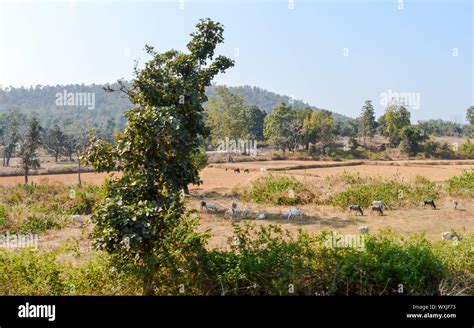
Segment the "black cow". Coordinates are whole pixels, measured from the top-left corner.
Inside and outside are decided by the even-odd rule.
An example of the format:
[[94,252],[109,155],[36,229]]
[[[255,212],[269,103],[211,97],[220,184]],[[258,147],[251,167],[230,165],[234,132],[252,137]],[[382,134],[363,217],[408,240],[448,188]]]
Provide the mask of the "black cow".
[[349,208],[349,213],[352,213],[350,212],[355,211],[357,216],[357,212],[358,213],[362,216],[363,216],[363,210],[361,206],[357,205],[350,205]]
[[250,169],[244,169],[244,173],[250,173],[249,170]]
[[384,215],[383,210],[381,206],[372,206],[371,209],[373,211],[375,211],[379,213],[379,215],[383,215],[382,216]]
[[434,209],[436,209],[436,206],[434,200],[424,200],[423,203],[423,207],[425,207],[427,205],[431,206]]
[[232,171],[235,173],[241,173],[239,168],[237,168]]

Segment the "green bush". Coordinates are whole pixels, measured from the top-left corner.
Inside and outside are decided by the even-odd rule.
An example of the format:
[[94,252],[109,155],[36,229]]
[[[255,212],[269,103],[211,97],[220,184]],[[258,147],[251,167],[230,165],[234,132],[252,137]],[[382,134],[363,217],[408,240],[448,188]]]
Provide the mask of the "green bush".
[[452,196],[461,196],[474,197],[474,170],[470,171],[464,171],[461,175],[453,177],[447,181],[447,185],[446,188],[448,193]]
[[421,176],[417,176],[413,182],[407,183],[395,179],[389,180],[371,177],[367,178],[362,178],[357,175],[346,174],[342,179],[352,179],[347,181],[349,183],[346,189],[338,194],[333,198],[329,200],[329,204],[343,208],[353,204],[357,204],[363,207],[369,207],[374,200],[383,200],[389,206],[399,206],[414,205],[425,199],[437,199],[439,196],[439,191],[435,183]]
[[312,194],[307,190],[302,182],[291,176],[275,176],[271,174],[267,174],[252,182],[250,186],[244,193],[244,198],[249,201],[253,201],[260,204],[285,205],[292,205],[308,203],[312,200]]

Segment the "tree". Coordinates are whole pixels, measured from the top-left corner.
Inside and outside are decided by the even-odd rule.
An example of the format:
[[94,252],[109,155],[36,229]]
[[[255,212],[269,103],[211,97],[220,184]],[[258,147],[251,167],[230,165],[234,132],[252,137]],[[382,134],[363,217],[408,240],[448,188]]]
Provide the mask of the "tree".
[[291,136],[295,133],[295,127],[293,123],[294,113],[291,107],[284,103],[280,103],[275,107],[269,115],[267,115],[264,121],[264,136],[274,145],[279,149],[285,151],[286,149],[293,150],[294,145],[293,145]]
[[310,116],[304,120],[303,129],[307,137],[308,142],[315,144],[319,144],[320,146],[321,155],[323,154],[326,147],[329,143],[333,141],[335,137],[334,123],[331,112],[326,111],[322,110],[318,111],[312,112]]
[[38,119],[34,118],[29,122],[25,137],[21,140],[20,147],[19,156],[21,159],[21,167],[24,173],[25,185],[28,184],[28,176],[31,169],[40,169],[40,163],[36,153],[37,150],[41,144],[41,139],[43,130],[39,123]]
[[362,112],[359,118],[359,133],[363,138],[364,146],[367,146],[366,142],[367,138],[372,139],[376,133],[377,123],[375,117],[375,111],[370,100],[367,100],[362,108]]
[[264,125],[264,120],[266,116],[266,113],[258,108],[256,105],[249,105],[244,108],[244,114],[243,112],[245,128],[248,134],[248,138],[253,139],[260,140],[264,139],[263,131]]
[[402,105],[395,103],[391,103],[387,108],[385,113],[383,116],[383,120],[382,125],[384,129],[383,133],[388,139],[391,147],[397,147],[400,143],[400,131],[405,127],[410,125],[410,114],[408,110]]
[[226,86],[218,86],[215,90],[215,94],[209,100],[207,107],[208,123],[211,128],[211,133],[214,140],[218,139],[222,140],[226,138],[233,140],[241,139],[248,135],[248,127],[245,121],[245,107],[242,97],[232,93]]
[[51,129],[49,129],[44,139],[44,145],[47,150],[51,154],[55,157],[55,162],[59,162],[58,161],[59,156],[65,152],[66,142],[66,138],[60,127],[58,125],[54,125]]
[[215,75],[233,66],[233,61],[223,56],[214,56],[215,47],[223,41],[223,25],[206,18],[197,24],[197,32],[191,34],[191,40],[187,45],[188,53],[172,50],[159,54],[151,46],[146,46],[146,50],[153,58],[145,64],[142,70],[135,69],[135,77],[129,88],[120,80],[120,90],[126,93],[134,107],[124,113],[128,121],[123,132],[116,136],[114,144],[99,139],[92,133],[89,147],[83,158],[100,172],[109,172],[114,169],[121,171],[122,176],[107,183],[105,187],[105,197],[97,206],[92,218],[95,228],[92,236],[96,247],[108,251],[118,264],[131,265],[143,281],[143,295],[153,295],[155,290],[154,276],[168,263],[176,272],[183,258],[190,258],[193,251],[201,251],[201,235],[193,231],[194,227],[185,211],[182,191],[191,183],[200,183],[195,157],[204,138],[208,136],[209,131],[205,125],[202,105],[207,99],[205,92]]
[[467,110],[466,114],[466,118],[468,122],[472,125],[474,125],[474,106],[470,106]]
[[25,127],[26,121],[26,116],[13,110],[6,113],[0,114],[0,143],[3,149],[3,166],[9,166],[10,160],[18,149],[20,138]]
[[421,131],[420,127],[416,126],[411,125],[401,128],[399,135],[400,143],[399,147],[405,152],[410,155],[414,155],[422,149],[421,144],[427,140],[428,136]]

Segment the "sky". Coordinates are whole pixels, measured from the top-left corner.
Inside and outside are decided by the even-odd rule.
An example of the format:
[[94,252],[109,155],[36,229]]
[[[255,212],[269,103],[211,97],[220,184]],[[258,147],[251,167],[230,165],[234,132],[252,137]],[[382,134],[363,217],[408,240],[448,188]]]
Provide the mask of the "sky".
[[403,93],[412,115],[412,121],[439,118],[465,123],[466,108],[474,104],[474,67],[473,63],[474,9],[473,0],[253,0],[194,0],[157,1],[105,0],[46,1],[0,0],[0,86],[24,86],[114,82],[119,78],[131,79],[135,60],[142,64],[149,59],[143,49],[146,44],[154,46],[159,52],[173,48],[185,51],[185,46],[199,19],[208,17],[223,24],[225,43],[218,48],[218,53],[229,56],[236,61],[236,65],[213,81],[218,84],[256,86],[301,100],[315,106],[353,117],[358,116],[365,101],[372,100],[378,116],[384,112],[386,99]]

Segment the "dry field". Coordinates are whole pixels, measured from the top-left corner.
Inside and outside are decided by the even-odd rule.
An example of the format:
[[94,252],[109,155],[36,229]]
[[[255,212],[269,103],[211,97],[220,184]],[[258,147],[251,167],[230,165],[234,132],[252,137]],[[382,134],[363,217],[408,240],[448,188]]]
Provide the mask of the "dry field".
[[[341,166],[342,162],[290,161],[269,161],[265,162],[234,163],[213,165],[204,169],[200,174],[204,184],[190,187],[191,194],[188,204],[189,208],[198,209],[201,199],[215,203],[221,211],[217,214],[200,213],[200,231],[210,230],[211,236],[210,247],[226,247],[228,237],[232,236],[232,226],[230,221],[224,218],[223,211],[230,207],[232,200],[236,199],[235,190],[250,183],[255,178],[266,173],[259,170],[263,167],[267,169],[287,169],[280,171],[275,171],[274,174],[285,174],[309,181],[321,182],[324,177],[344,172],[357,172],[364,176],[381,176],[387,178],[399,177],[408,182],[418,174],[440,183],[453,176],[461,174],[463,170],[474,169],[474,161],[454,162],[427,161],[369,162],[352,161],[349,166]],[[302,219],[288,221],[279,217],[280,213],[285,207],[251,204],[238,199],[239,207],[250,207],[254,212],[262,211],[269,214],[265,220],[248,220],[262,225],[277,224],[291,231],[296,231],[301,228],[309,232],[329,230],[350,234],[358,233],[358,226],[367,225],[372,232],[388,227],[403,234],[424,233],[431,240],[440,239],[440,233],[453,229],[462,234],[474,233],[474,202],[470,199],[463,199],[459,210],[454,209],[449,198],[444,198],[438,202],[439,209],[418,208],[390,210],[383,216],[378,216],[367,211],[364,216],[353,216],[342,210],[328,206],[308,205],[300,206],[306,216]],[[81,245],[86,248],[89,243],[87,237],[91,227],[85,230],[71,227],[58,231],[48,231],[41,238],[40,246],[46,248],[54,248],[64,241],[74,238],[78,239]],[[68,185],[77,184],[77,174],[57,174],[44,176],[32,176],[29,180],[38,183],[60,181]],[[101,184],[108,174],[82,173],[82,181],[93,184]],[[23,177],[0,177],[0,185],[12,185],[23,182]],[[288,170],[293,167],[300,167],[307,164],[308,169]],[[241,168],[241,173],[233,173],[232,168]],[[248,168],[250,172],[244,173],[243,168]]]

